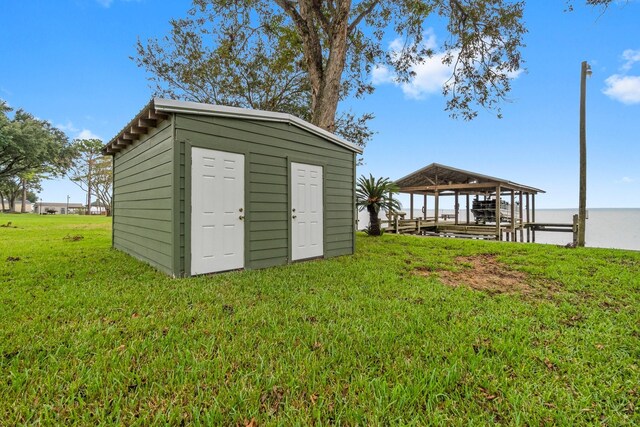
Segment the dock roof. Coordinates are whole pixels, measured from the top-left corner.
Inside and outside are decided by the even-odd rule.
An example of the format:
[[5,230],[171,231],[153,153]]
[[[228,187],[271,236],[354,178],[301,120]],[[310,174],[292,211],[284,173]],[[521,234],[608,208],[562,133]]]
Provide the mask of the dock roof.
[[532,194],[543,193],[546,191],[536,188],[516,183],[508,180],[448,166],[436,163],[433,163],[395,181],[400,188],[400,192],[432,193],[436,191],[440,191],[473,190],[479,192],[486,190],[493,190],[499,186],[505,190],[521,191]]

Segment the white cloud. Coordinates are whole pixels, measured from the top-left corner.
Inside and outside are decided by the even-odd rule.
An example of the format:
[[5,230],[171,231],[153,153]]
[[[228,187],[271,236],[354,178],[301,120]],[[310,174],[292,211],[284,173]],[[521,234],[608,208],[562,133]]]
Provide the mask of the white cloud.
[[601,92],[613,99],[628,105],[636,104],[640,103],[640,76],[627,74],[636,63],[640,62],[640,50],[627,49],[622,52],[621,58],[625,61],[620,68],[620,73],[609,76],[605,81],[605,87]]
[[629,184],[635,182],[635,181],[633,178],[625,176],[618,181],[616,181],[616,183]]
[[91,131],[87,129],[82,129],[75,138],[80,139],[103,139]]
[[[372,71],[372,83],[375,85],[388,84],[393,84],[401,88],[407,98],[416,99],[423,99],[432,94],[442,92],[443,86],[452,74],[452,67],[442,63],[445,53],[437,53],[422,63],[414,65],[411,70],[415,76],[408,82],[398,82],[397,77],[390,68],[384,65],[376,65]],[[425,32],[422,44],[425,49],[437,50],[437,43],[435,34],[431,28]],[[388,51],[393,56],[400,52],[403,47],[403,40],[400,38],[395,38],[389,45]]]
[[394,83],[395,81],[394,77],[392,73],[388,67],[384,65],[376,65],[372,71],[372,84],[377,85],[388,83]]
[[629,71],[633,65],[637,62],[640,62],[640,50],[636,50],[628,49],[623,52],[622,57],[622,58],[627,61],[623,64],[622,69],[624,71]]
[[[96,0],[97,3],[101,6],[105,8],[110,8],[112,4],[113,4],[115,0]],[[128,3],[135,2],[140,2],[144,0],[121,0],[124,2]]]
[[603,89],[603,93],[613,99],[628,105],[640,103],[640,76],[627,76],[618,74],[614,74],[605,80],[606,87]]
[[444,85],[451,76],[453,72],[452,66],[443,64],[442,61],[445,55],[444,53],[439,53],[434,55],[421,64],[416,64],[412,69],[415,74],[414,78],[409,82],[400,84],[403,93],[409,98],[414,99],[425,99],[429,94],[441,93]]
[[[453,65],[447,65],[443,64],[443,60],[446,54],[443,52],[437,52],[438,44],[433,29],[429,29],[424,33],[423,47],[432,50],[436,52],[433,56],[427,59],[422,63],[414,65],[411,70],[415,76],[408,82],[400,83],[389,67],[382,65],[375,66],[372,72],[372,84],[377,85],[389,83],[399,86],[407,98],[414,99],[425,99],[428,95],[442,93],[443,88],[453,73]],[[391,55],[401,50],[403,46],[402,40],[398,38],[389,43],[389,51]],[[524,70],[518,70],[506,74],[511,79],[516,79]],[[453,52],[454,58],[457,52]]]
[[524,69],[520,68],[520,69],[513,71],[507,72],[505,73],[508,78],[512,80],[514,80],[518,78],[524,71]]
[[66,124],[56,124],[55,127],[61,130],[66,133],[76,132],[80,131],[73,124],[72,122],[68,120]]
[[55,127],[61,130],[74,139],[103,139],[94,133],[90,130],[85,128],[80,129],[69,120],[66,121],[68,122],[60,124],[56,124]]

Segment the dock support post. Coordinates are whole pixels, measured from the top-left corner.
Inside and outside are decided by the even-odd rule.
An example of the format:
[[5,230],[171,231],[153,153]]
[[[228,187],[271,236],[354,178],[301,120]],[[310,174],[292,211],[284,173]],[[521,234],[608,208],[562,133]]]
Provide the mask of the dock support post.
[[435,222],[437,226],[439,214],[439,191],[437,190],[435,190],[435,203],[434,207],[435,213]]
[[[532,194],[532,222],[535,223],[535,194]],[[532,238],[532,242],[536,243],[535,242],[535,228],[531,230]]]
[[427,194],[425,193],[423,197],[423,219],[426,220],[427,218]]
[[519,220],[520,238],[520,242],[524,242],[523,217],[523,192],[521,189],[519,192]]
[[[529,193],[526,193],[526,222],[530,224],[530,197]],[[530,241],[530,227],[527,227],[526,233],[526,237],[528,244]]]
[[510,203],[511,203],[510,207],[511,225],[511,232],[512,238],[511,240],[515,242],[516,241],[515,222],[515,192],[512,188],[510,194],[511,198]]
[[455,195],[454,210],[455,208],[454,214],[455,224],[458,225],[459,223],[459,192],[457,191],[455,191]]
[[412,191],[410,194],[410,219],[414,219],[414,194]]
[[469,194],[466,194],[466,223],[467,225],[470,224],[470,208],[469,203],[470,199]]
[[497,188],[496,186],[495,204],[496,228],[496,234],[498,241],[502,240],[501,224],[500,217],[500,212],[501,188],[498,184]]

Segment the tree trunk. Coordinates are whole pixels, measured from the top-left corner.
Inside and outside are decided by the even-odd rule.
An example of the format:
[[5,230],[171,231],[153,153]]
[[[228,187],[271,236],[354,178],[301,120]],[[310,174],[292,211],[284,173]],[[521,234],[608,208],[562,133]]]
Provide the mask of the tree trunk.
[[373,205],[368,205],[367,209],[369,213],[370,219],[368,234],[372,236],[380,236],[381,234],[380,220],[378,216],[378,213]]
[[26,203],[27,193],[26,182],[23,178],[21,181],[22,189],[22,196],[21,213],[26,213]]
[[[343,0],[339,2],[339,10],[331,28],[329,55],[320,81],[316,83],[315,88],[312,81],[313,96],[312,101],[312,123],[331,132],[335,131],[335,117],[339,100],[340,86],[342,80],[342,76],[346,60],[348,41],[349,13],[351,9],[351,0]],[[319,7],[319,1],[316,7]]]
[[89,160],[88,165],[87,186],[87,208],[86,215],[90,215],[91,213],[91,208],[92,186],[92,167],[91,160]]
[[13,193],[9,195],[9,212],[11,213],[15,213],[15,208],[16,196],[15,192],[11,192]]
[[[277,4],[291,17],[302,40],[304,56],[312,92],[312,113],[311,122],[316,125],[331,132],[335,131],[335,116],[339,99],[342,76],[346,61],[349,27],[349,14],[352,4],[351,0],[340,0],[337,5],[337,9],[332,20],[327,20],[324,14],[322,2],[311,0],[298,0],[299,10],[295,9],[294,2],[283,0],[276,0]],[[325,63],[319,26],[323,26],[328,39],[329,45],[328,49],[329,55]]]
[[0,198],[2,209],[1,213],[2,212],[6,211],[5,210],[5,205],[4,194],[0,192]]

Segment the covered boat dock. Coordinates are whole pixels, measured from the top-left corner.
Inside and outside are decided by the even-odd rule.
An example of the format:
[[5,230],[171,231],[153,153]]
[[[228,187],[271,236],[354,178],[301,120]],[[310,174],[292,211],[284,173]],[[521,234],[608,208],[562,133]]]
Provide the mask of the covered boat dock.
[[[535,224],[535,196],[545,191],[537,188],[520,184],[507,180],[460,169],[436,163],[431,164],[395,181],[401,193],[410,194],[409,218],[403,213],[393,212],[388,214],[383,226],[387,232],[502,240],[528,242],[535,242],[535,230],[544,231],[544,224]],[[440,211],[441,197],[454,197],[454,214],[445,214]],[[421,203],[422,207],[422,215],[414,215],[415,208]],[[429,203],[433,203],[433,216],[427,216]],[[461,218],[461,202],[464,203],[464,218]]]

